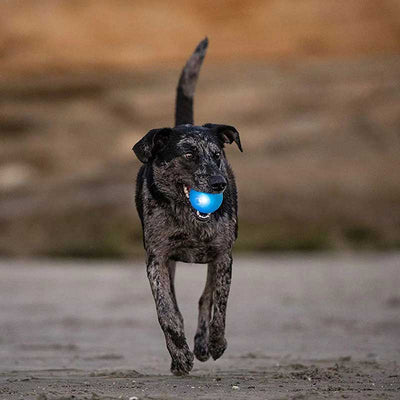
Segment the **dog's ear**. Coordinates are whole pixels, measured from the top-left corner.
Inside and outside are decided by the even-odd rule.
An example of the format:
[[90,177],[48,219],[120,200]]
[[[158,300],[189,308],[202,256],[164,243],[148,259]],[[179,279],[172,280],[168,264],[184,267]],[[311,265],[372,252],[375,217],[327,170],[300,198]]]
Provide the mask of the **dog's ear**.
[[148,132],[141,140],[134,145],[132,149],[137,157],[142,163],[146,163],[150,161],[157,152],[161,150],[166,144],[172,131],[172,128],[162,128],[160,129],[153,129]]
[[243,151],[240,140],[239,132],[238,132],[234,126],[215,124],[208,123],[202,126],[213,130],[221,141],[223,143],[227,143],[231,144],[232,142],[236,143],[240,151],[243,152]]

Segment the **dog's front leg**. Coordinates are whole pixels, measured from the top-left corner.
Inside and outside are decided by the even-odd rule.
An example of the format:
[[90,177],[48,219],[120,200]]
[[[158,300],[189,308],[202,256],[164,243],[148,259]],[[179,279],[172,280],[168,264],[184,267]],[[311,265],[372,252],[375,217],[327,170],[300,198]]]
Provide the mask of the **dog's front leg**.
[[169,274],[170,286],[172,298],[178,318],[180,319],[182,325],[182,329],[184,329],[184,321],[178,305],[177,303],[175,291],[175,283],[174,285],[176,266],[176,262],[172,260],[169,260],[168,263]]
[[183,324],[179,311],[175,305],[174,300],[174,294],[172,293],[168,261],[152,256],[148,256],[147,273],[156,306],[159,323],[164,333],[167,347],[172,359],[171,366],[171,372],[176,375],[181,375],[188,374],[193,366],[193,355],[188,347],[184,333]]
[[208,350],[209,332],[209,326],[212,313],[213,299],[215,284],[215,265],[211,263],[208,265],[207,278],[204,290],[199,301],[199,306],[198,325],[194,341],[194,353],[197,359],[204,362],[208,359],[210,355]]
[[225,324],[227,303],[230,289],[232,270],[232,256],[229,254],[221,257],[215,261],[215,274],[216,272],[215,286],[213,300],[213,317],[209,329],[209,352],[213,358],[215,360],[222,356],[227,346],[227,342],[225,338]]

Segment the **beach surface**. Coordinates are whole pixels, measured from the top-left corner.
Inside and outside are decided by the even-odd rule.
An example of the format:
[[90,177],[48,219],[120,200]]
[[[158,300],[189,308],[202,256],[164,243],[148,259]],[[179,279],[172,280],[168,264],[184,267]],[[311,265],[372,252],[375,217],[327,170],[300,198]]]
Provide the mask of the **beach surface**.
[[[369,253],[360,255],[348,254],[241,256],[235,258],[227,324],[228,349],[220,360],[203,363],[196,361],[192,373],[186,377],[173,377],[169,371],[169,357],[158,322],[143,262],[122,262],[29,260],[0,262],[0,400],[27,399],[194,399],[343,399],[398,399],[400,391],[400,253]],[[198,301],[205,281],[206,269],[204,265],[178,264],[176,281],[178,302],[185,319],[186,334],[191,347],[196,326]]]

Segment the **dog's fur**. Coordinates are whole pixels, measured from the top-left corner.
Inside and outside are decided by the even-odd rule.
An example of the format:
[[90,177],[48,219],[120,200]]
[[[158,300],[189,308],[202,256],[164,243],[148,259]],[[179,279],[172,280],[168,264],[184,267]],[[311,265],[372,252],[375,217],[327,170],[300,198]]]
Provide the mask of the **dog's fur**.
[[[232,247],[237,235],[237,195],[234,177],[223,150],[224,144],[235,142],[242,152],[239,134],[233,126],[206,124],[202,126],[193,126],[193,97],[198,75],[208,44],[207,37],[199,44],[182,71],[177,90],[176,109],[176,126],[172,128],[152,129],[132,149],[143,164],[137,177],[136,205],[142,223],[144,247],[147,253],[147,272],[156,305],[159,322],[164,333],[167,347],[172,359],[171,370],[176,375],[188,374],[192,368],[194,357],[186,342],[183,320],[176,300],[174,287],[175,261],[201,263],[208,263],[207,283],[199,302],[198,328],[195,336],[194,355],[201,361],[206,361],[210,355],[216,360],[223,354],[227,345],[225,337],[225,317],[231,279],[232,259]],[[210,215],[197,214],[186,195],[189,187],[201,192],[215,193],[224,190],[223,202],[220,208]]]

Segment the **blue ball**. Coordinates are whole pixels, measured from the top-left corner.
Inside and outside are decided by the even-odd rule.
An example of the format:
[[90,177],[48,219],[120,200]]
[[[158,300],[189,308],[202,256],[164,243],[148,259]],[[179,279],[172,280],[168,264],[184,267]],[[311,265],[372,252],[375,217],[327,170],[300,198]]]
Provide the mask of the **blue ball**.
[[206,214],[215,212],[221,205],[223,200],[223,193],[219,193],[215,194],[200,192],[190,189],[189,198],[192,206],[198,211]]

